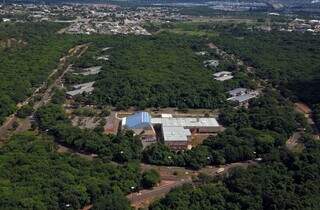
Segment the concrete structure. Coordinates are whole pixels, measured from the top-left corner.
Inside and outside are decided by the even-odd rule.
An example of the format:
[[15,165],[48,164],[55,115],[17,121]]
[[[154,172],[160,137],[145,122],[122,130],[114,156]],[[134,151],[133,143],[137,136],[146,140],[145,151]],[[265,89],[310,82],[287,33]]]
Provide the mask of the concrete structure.
[[172,114],[161,114],[161,117],[164,118],[172,118],[173,117]]
[[92,67],[87,68],[80,70],[82,71],[72,73],[75,75],[84,75],[82,76],[94,75],[99,74],[97,73],[101,72],[102,66],[94,66]]
[[240,106],[247,106],[249,101],[250,100],[257,97],[260,94],[257,91],[249,90],[245,88],[239,88],[232,90],[227,93],[232,96],[226,100],[231,101],[233,101],[239,103]]
[[101,60],[108,61],[110,56],[108,55],[102,55],[104,56],[99,56],[97,59],[97,60]]
[[170,117],[152,118],[151,121],[154,126],[161,126],[162,136],[165,144],[171,148],[175,150],[184,150],[190,148],[192,138],[192,134],[197,134],[201,133],[210,135],[222,131],[223,127],[219,125],[219,124],[215,118],[173,118],[172,116]]
[[224,81],[229,80],[233,78],[232,73],[233,72],[226,71],[222,71],[220,72],[214,73],[213,75],[215,80],[222,81]]
[[164,143],[172,149],[177,150],[183,150],[187,149],[188,143],[189,142],[191,141],[191,134],[190,130],[179,126],[175,127],[176,126],[169,127],[171,126],[162,126],[162,130],[164,141]]
[[144,147],[157,141],[157,140],[163,140],[165,144],[174,150],[183,150],[190,149],[192,145],[193,138],[198,138],[199,135],[205,139],[210,135],[214,135],[219,132],[223,131],[224,127],[220,126],[215,118],[188,118],[190,117],[176,118],[171,115],[173,114],[161,114],[161,117],[152,118],[148,112],[138,112],[134,114],[127,117],[122,118],[122,129],[127,130],[132,130],[135,134],[140,136],[142,143]]
[[194,53],[199,56],[203,56],[207,54],[207,51],[201,51]]
[[219,66],[219,60],[207,60],[203,62],[204,66],[207,67],[215,67],[215,68]]
[[94,89],[93,85],[94,83],[95,82],[91,82],[87,83],[82,83],[84,84],[74,85],[72,88],[74,89],[71,91],[66,92],[66,93],[68,97],[73,97],[80,94],[87,93],[91,93]]

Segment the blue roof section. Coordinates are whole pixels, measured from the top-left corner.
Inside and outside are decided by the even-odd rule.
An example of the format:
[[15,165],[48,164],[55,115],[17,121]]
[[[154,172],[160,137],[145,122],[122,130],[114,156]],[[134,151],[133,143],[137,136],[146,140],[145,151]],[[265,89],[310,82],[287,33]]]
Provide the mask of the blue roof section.
[[149,113],[147,112],[138,112],[133,115],[127,117],[126,120],[126,127],[131,129],[135,128],[139,128],[143,127],[147,124],[150,124],[151,122],[151,117]]

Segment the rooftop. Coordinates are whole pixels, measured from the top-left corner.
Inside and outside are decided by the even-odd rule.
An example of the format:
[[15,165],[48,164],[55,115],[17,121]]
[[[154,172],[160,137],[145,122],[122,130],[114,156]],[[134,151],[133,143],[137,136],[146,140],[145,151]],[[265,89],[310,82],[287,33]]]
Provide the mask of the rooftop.
[[92,87],[89,87],[85,88],[77,89],[75,90],[66,92],[67,95],[72,96],[73,96],[84,93],[89,93],[93,91],[95,89]]
[[74,89],[78,89],[83,88],[92,87],[95,82],[87,82],[89,83],[84,83],[72,86]]
[[229,75],[230,76],[225,75],[227,76],[224,76],[216,78],[215,79],[219,81],[224,81],[229,80],[233,78],[233,76]]
[[212,75],[216,77],[221,77],[227,75],[231,75],[232,73],[233,72],[225,71],[219,71],[221,72],[217,72]]
[[138,112],[134,114],[123,119],[123,125],[130,129],[138,128],[144,124],[149,124],[151,121],[151,117],[149,113],[147,112]]
[[244,102],[256,97],[258,95],[257,92],[252,92],[245,94],[232,97],[227,100],[236,101],[240,103]]
[[83,75],[85,76],[98,74],[101,70],[102,66],[93,66],[95,67],[91,67],[83,69],[79,72],[76,72],[72,74],[79,75]]
[[248,91],[247,90],[246,88],[237,88],[235,89],[227,92],[231,95],[234,96],[241,94],[243,94]]
[[162,124],[163,127],[207,127],[219,127],[219,124],[215,118],[152,118],[151,121],[152,124]]
[[188,141],[188,139],[187,137],[191,135],[191,133],[189,129],[186,129],[182,127],[178,126],[173,126],[172,127],[164,126],[162,127],[163,131],[163,136],[165,141]]
[[92,87],[94,83],[95,82],[88,82],[90,83],[86,83],[75,85],[73,87],[74,90],[66,92],[67,95],[72,96],[73,96],[84,93],[89,93],[93,91],[94,89],[94,87]]

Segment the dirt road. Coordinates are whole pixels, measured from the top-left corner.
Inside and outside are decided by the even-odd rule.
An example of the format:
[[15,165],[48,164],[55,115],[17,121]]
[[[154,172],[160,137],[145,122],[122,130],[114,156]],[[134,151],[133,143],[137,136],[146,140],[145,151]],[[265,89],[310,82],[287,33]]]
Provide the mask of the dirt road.
[[161,177],[161,183],[157,186],[152,189],[148,190],[142,190],[139,192],[132,193],[127,196],[131,203],[135,209],[148,207],[154,200],[162,197],[166,195],[172,189],[187,183],[192,183],[193,178],[197,176],[201,173],[213,176],[218,176],[229,173],[233,169],[237,167],[247,168],[248,166],[258,164],[254,161],[246,161],[244,162],[240,162],[224,165],[219,167],[209,166],[204,168],[197,171],[191,170],[185,168],[179,167],[155,166],[156,165],[141,164],[141,170],[144,171],[150,169],[154,169],[158,171]]
[[[68,66],[70,58],[76,56],[82,55],[88,48],[88,44],[84,44],[82,45],[78,45],[74,47],[69,50],[67,55],[61,58],[59,63],[57,67],[48,77],[47,81],[54,79],[54,81],[50,86],[46,81],[32,93],[32,95],[19,104],[22,106],[28,104],[33,100],[36,95],[40,95],[41,99],[40,101],[35,102],[34,107],[35,110],[42,106],[46,104],[50,101],[54,87],[60,85],[62,80],[64,76],[69,70]],[[21,132],[30,129],[31,125],[31,120],[32,116],[28,117],[23,120],[18,120],[15,112],[14,114],[10,115],[3,124],[0,128],[0,142],[4,142],[12,133]],[[46,90],[41,94],[41,90]]]
[[160,186],[155,187],[151,190],[141,190],[140,192],[129,194],[127,197],[130,201],[133,207],[137,209],[140,208],[144,208],[150,205],[156,198],[160,198],[165,196],[172,189],[184,185],[182,184],[190,183],[192,182],[191,178],[186,180],[174,181],[160,181],[162,182],[158,185]]

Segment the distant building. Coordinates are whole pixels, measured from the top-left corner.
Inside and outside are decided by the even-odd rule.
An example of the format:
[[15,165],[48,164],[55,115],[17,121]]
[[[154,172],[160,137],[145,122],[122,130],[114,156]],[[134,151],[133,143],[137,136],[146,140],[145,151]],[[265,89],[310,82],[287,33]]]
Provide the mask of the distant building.
[[226,100],[231,101],[237,102],[240,106],[247,106],[249,101],[250,100],[257,97],[260,94],[257,91],[249,90],[245,88],[239,88],[232,90],[228,92],[228,93],[231,97]]
[[75,72],[72,74],[77,75],[84,75],[82,76],[94,75],[99,74],[97,73],[101,72],[102,66],[95,66],[87,68],[80,70],[79,72]]
[[5,22],[10,22],[12,20],[8,18],[2,18],[2,21]]
[[104,56],[99,56],[97,59],[97,60],[101,60],[108,61],[110,56],[108,55],[102,55]]
[[91,93],[94,89],[93,84],[96,82],[90,82],[81,84],[77,85],[74,85],[72,88],[74,89],[71,91],[66,92],[67,96],[72,98],[73,97],[80,94],[87,93]]
[[161,114],[161,117],[164,118],[172,118],[173,117],[172,114],[166,114],[165,113]]
[[213,74],[215,80],[222,81],[224,81],[229,80],[233,78],[232,73],[228,71],[223,71],[219,72]]
[[207,54],[207,51],[201,51],[194,53],[199,56],[203,56]]
[[219,66],[219,60],[207,60],[203,62],[204,66],[207,67],[214,67],[215,68]]
[[108,50],[112,48],[110,47],[106,47],[101,50],[103,52]]
[[246,94],[248,90],[249,89],[243,88],[237,88],[235,89],[234,89],[228,92],[230,96],[231,95],[233,97],[234,97]]

